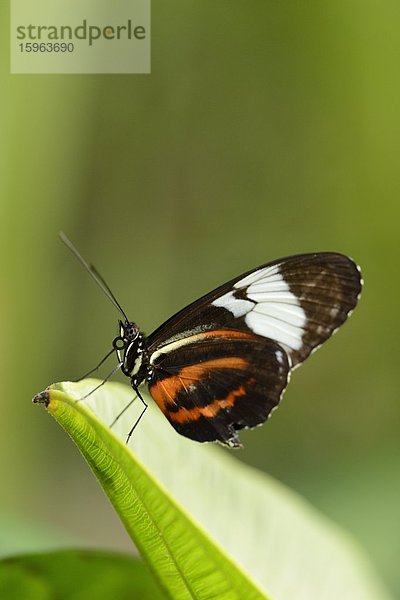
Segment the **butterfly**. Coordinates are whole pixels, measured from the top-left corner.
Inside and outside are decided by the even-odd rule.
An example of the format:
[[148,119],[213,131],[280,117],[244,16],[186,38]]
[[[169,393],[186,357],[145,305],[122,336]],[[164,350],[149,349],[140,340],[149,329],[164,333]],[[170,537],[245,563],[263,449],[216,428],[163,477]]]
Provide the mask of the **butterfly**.
[[128,436],[128,440],[148,406],[138,388],[146,382],[151,396],[174,429],[180,434],[198,442],[216,441],[233,448],[241,446],[238,431],[263,424],[278,405],[288,383],[292,370],[298,366],[342,325],[355,307],[361,293],[362,281],[359,267],[348,257],[338,253],[328,252],[304,254],[282,258],[255,268],[229,281],[182,309],[146,337],[134,322],[130,321],[102,277],[93,266],[85,261],[65,235],[60,233],[63,240],[75,254],[123,316],[119,323],[119,335],[113,340],[112,349],[91,373],[97,369],[111,353],[116,352],[118,364],[110,375],[119,369],[130,379],[132,387],[143,403],[143,410]]

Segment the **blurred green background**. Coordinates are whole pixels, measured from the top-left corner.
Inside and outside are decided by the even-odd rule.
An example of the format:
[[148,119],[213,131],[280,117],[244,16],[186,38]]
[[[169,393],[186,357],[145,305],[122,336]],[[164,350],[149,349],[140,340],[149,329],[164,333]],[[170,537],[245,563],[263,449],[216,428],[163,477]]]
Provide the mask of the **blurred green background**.
[[234,456],[264,470],[299,491],[325,513],[348,529],[363,544],[392,590],[400,594],[400,526],[398,350],[399,245],[400,5],[393,1],[260,2],[152,1],[152,75],[9,75],[9,14],[5,3],[1,3],[1,214],[1,437],[0,551],[4,552],[70,546],[131,549],[130,541],[75,448],[53,421],[29,402],[32,396],[51,382],[78,377],[104,355],[116,330],[116,312],[56,237],[62,227],[86,256],[96,264],[133,320],[147,333],[188,302],[243,271],[280,256],[311,251],[334,250],[349,254],[361,264],[366,284],[360,306],[344,329],[294,375],[281,407],[265,427],[243,434],[245,449]]

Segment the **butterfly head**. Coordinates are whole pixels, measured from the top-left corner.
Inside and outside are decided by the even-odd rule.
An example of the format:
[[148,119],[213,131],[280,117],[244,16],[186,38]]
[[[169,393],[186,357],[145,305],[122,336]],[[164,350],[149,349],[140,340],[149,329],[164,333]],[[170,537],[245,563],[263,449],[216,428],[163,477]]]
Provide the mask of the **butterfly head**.
[[125,322],[119,320],[119,331],[120,335],[115,338],[113,342],[113,346],[115,350],[121,366],[122,373],[131,379],[134,386],[140,385],[147,374],[147,363],[146,359],[147,355],[145,345],[145,338],[135,323],[126,320]]
[[135,323],[127,321],[124,323],[121,321],[119,321],[120,332],[120,336],[124,339],[125,339],[129,342],[135,340],[139,335],[139,329]]
[[124,321],[119,320],[119,335],[114,339],[113,344],[114,348],[120,350],[124,349],[132,342],[139,338],[140,334],[139,328],[137,326],[134,322],[127,321],[123,322]]

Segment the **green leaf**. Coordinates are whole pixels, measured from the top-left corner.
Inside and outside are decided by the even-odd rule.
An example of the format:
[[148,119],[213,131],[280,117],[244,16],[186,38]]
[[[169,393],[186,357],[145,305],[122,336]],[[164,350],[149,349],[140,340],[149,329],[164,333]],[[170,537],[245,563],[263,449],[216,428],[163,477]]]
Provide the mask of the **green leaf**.
[[[140,401],[135,402],[111,430],[103,427],[93,413],[106,424],[111,423],[116,415],[132,398],[132,389],[120,384],[106,384],[85,401],[92,412],[73,400],[82,397],[100,382],[87,380],[78,384],[66,383],[51,387],[49,411],[72,436],[105,488],[135,542],[157,576],[174,599],[182,597],[209,598],[212,592],[219,598],[227,597],[250,598],[260,596],[243,574],[247,572],[268,597],[281,600],[308,600],[313,597],[322,600],[387,600],[389,596],[376,577],[372,566],[351,538],[320,514],[308,503],[283,485],[236,460],[233,452],[228,453],[214,445],[198,444],[176,434],[157,408],[152,404],[136,430],[130,444],[133,454],[116,436],[123,440],[140,412]],[[217,547],[223,547],[241,569],[241,573]],[[175,576],[167,577],[172,568]]]
[[131,557],[110,553],[91,551],[62,551],[53,553],[25,555],[11,558],[0,561],[0,598],[10,600],[50,600],[57,598],[64,600],[109,600],[113,598],[135,600],[164,600],[165,596],[156,585],[152,576],[143,563]]
[[[89,410],[81,402],[77,403],[75,398],[84,395],[94,384],[86,382],[78,385],[60,384],[37,396],[33,401],[45,403],[49,411],[73,439],[92,469],[121,518],[126,528],[163,589],[174,600],[217,598],[221,600],[249,599],[260,600],[265,597],[238,566],[209,538],[154,478],[124,443]],[[126,401],[132,399],[129,390],[124,385],[120,389]],[[103,391],[96,397],[114,401]],[[75,397],[66,394],[66,390],[75,392]]]

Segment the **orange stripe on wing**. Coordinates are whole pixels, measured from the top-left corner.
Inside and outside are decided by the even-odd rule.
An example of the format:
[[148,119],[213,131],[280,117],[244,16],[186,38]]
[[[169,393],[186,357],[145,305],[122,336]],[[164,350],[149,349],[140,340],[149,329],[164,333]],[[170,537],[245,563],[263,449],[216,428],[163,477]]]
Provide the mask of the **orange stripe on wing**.
[[249,364],[247,360],[237,356],[231,356],[215,359],[210,359],[210,360],[184,367],[179,371],[178,375],[182,380],[182,378],[191,380],[193,382],[205,376],[210,371],[223,368],[236,369],[243,369],[248,368]]
[[200,380],[214,370],[226,368],[233,369],[246,369],[249,365],[248,361],[240,357],[233,356],[209,360],[182,368],[177,374],[158,381],[149,387],[149,391],[157,404],[164,413],[168,413],[168,407],[176,403],[175,399],[179,392],[187,390],[187,386]]
[[249,339],[254,338],[254,334],[246,332],[235,330],[227,330],[221,329],[223,330],[212,330],[203,332],[192,337],[197,337],[203,339],[210,338],[214,338],[222,337],[232,339],[242,338],[243,339]]
[[197,420],[202,417],[209,418],[215,417],[219,411],[234,406],[237,398],[246,395],[246,390],[245,385],[241,384],[237,389],[230,391],[225,398],[215,400],[206,406],[202,407],[194,407],[191,409],[182,408],[176,412],[171,412],[165,411],[170,420],[176,423],[182,424]]

